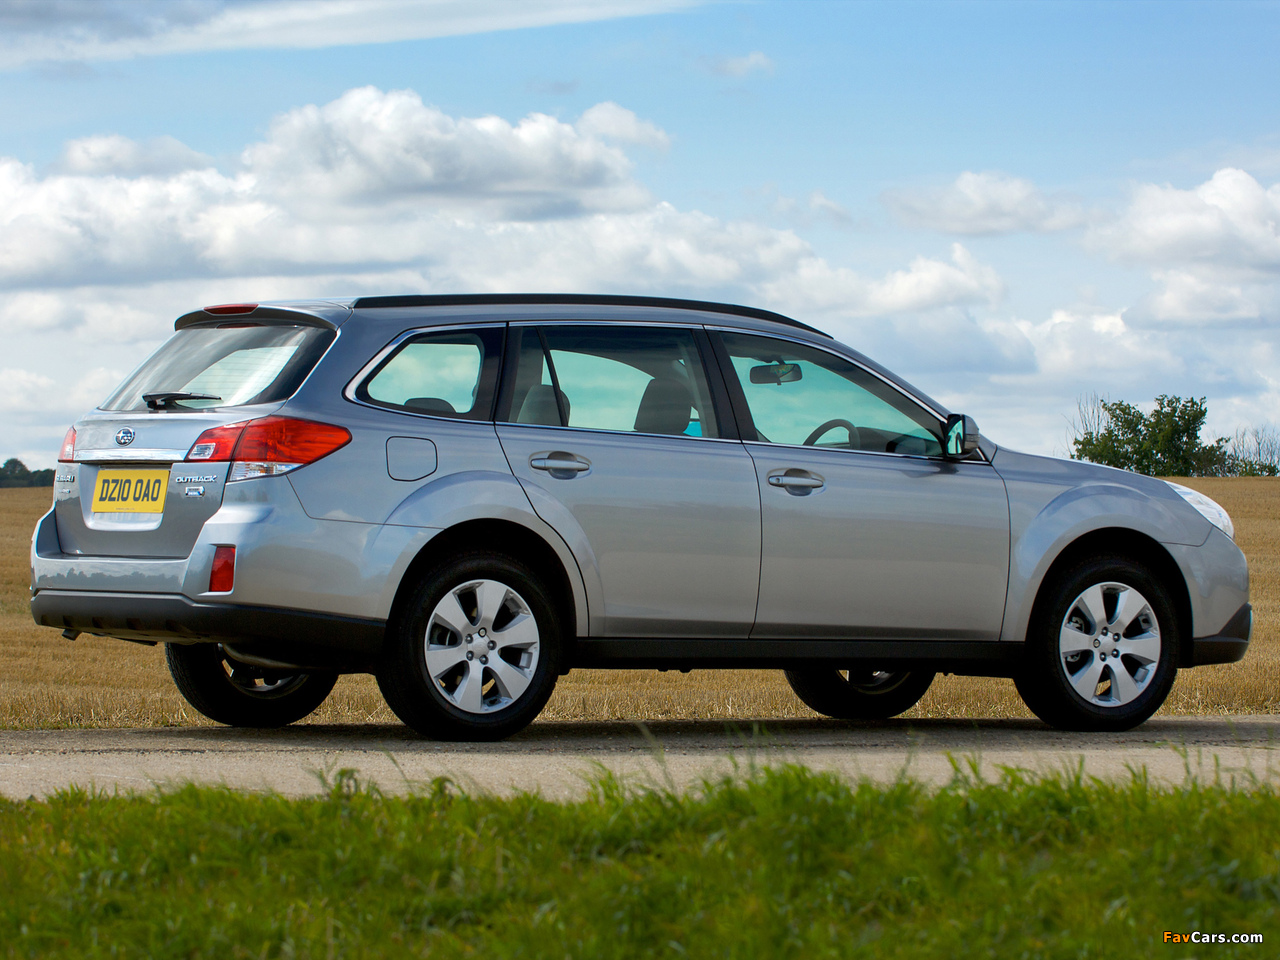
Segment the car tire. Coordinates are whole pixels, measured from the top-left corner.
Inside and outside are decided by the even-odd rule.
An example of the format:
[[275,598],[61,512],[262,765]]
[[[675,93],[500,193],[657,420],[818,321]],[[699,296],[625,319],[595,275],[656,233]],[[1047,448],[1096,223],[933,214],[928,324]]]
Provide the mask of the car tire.
[[1088,731],[1122,731],[1137,726],[1154,714],[1166,699],[1176,677],[1181,630],[1169,590],[1144,566],[1128,558],[1106,557],[1079,563],[1057,578],[1037,607],[1029,627],[1024,660],[1014,679],[1019,693],[1028,707],[1043,721],[1061,729]]
[[873,667],[855,667],[845,670],[829,667],[812,667],[785,671],[786,680],[798,697],[809,707],[819,713],[838,719],[881,720],[899,715],[914,706],[926,693],[935,676],[933,671],[892,671],[878,670]]
[[238,727],[274,728],[287,725],[308,716],[324,702],[337,681],[337,673],[291,671],[263,668],[237,660],[216,643],[184,644],[168,643],[166,647],[166,657],[169,670],[180,693],[194,709],[215,722]]
[[377,682],[390,708],[404,723],[426,738],[454,741],[491,741],[505,738],[524,728],[541,712],[553,690],[560,671],[563,649],[561,619],[541,579],[520,560],[494,552],[480,551],[457,557],[422,576],[389,629],[386,648],[377,672]]

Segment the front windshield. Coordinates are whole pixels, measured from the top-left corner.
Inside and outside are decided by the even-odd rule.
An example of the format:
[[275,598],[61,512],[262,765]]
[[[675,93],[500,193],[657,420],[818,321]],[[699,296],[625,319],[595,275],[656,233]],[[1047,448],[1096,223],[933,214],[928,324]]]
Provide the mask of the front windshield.
[[109,411],[139,411],[152,407],[178,411],[262,403],[286,399],[297,389],[334,337],[334,332],[320,327],[296,324],[194,324],[179,331],[129,377],[100,408]]

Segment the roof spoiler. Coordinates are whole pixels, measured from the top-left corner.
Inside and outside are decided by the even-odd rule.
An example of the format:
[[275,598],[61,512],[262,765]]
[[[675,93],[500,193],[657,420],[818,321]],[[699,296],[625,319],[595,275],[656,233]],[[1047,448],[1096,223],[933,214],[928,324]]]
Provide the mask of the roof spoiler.
[[249,303],[212,305],[180,316],[174,323],[174,329],[179,330],[197,323],[215,323],[250,324],[262,321],[285,321],[296,324],[304,324],[336,330],[339,324],[320,314],[317,309],[332,311],[337,304],[330,302],[319,302],[314,304],[301,303],[294,305],[256,304]]

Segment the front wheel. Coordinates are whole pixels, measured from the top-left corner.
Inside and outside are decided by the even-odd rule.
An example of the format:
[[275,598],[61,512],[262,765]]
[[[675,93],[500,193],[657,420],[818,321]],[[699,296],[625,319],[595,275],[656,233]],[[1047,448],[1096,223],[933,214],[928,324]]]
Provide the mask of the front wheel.
[[1141,724],[1162,706],[1175,680],[1180,633],[1170,592],[1143,566],[1124,558],[1100,558],[1075,566],[1052,585],[1030,624],[1024,662],[1014,682],[1026,705],[1046,723],[1066,730],[1123,731]]
[[561,663],[561,626],[555,607],[539,578],[520,561],[496,553],[474,552],[440,566],[422,578],[388,634],[387,647],[377,673],[377,682],[390,708],[405,723],[422,735],[440,740],[481,741],[503,739],[528,725],[544,707],[555,685]]
[[933,671],[899,671],[880,670],[873,667],[853,667],[846,669],[816,667],[784,671],[786,680],[798,697],[809,707],[819,713],[838,719],[880,720],[899,715],[914,706],[928,690],[935,676]]
[[166,647],[166,659],[171,674],[179,691],[192,707],[211,720],[231,726],[269,728],[284,726],[308,716],[325,700],[337,681],[337,673],[263,668],[237,660],[218,643],[184,644],[168,643]]

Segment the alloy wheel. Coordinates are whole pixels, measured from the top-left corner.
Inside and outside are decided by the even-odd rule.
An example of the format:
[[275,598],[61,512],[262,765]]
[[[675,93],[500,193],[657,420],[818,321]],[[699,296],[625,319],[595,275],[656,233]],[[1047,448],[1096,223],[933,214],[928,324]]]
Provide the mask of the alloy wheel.
[[1161,657],[1162,641],[1158,619],[1148,599],[1132,586],[1118,582],[1105,582],[1090,586],[1076,597],[1068,607],[1060,628],[1058,642],[1059,662],[1072,689],[1088,703],[1105,708],[1121,707],[1136,700],[1152,681]]
[[488,714],[502,709],[517,701],[532,682],[539,661],[540,639],[537,623],[526,600],[514,588],[494,579],[471,580],[449,590],[428,616],[424,638],[426,671],[442,696],[455,707],[470,714]]

